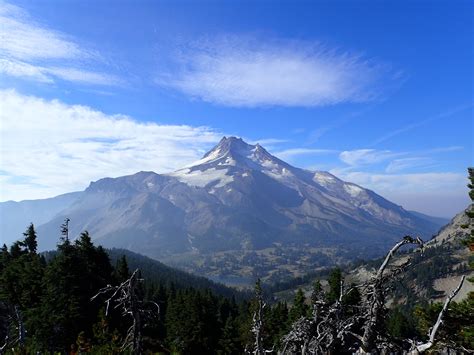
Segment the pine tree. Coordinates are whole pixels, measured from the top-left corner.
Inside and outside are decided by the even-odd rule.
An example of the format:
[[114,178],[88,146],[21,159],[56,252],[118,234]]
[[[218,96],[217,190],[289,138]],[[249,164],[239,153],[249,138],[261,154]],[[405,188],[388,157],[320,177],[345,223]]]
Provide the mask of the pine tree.
[[31,253],[36,253],[37,247],[37,238],[36,231],[35,231],[33,223],[31,223],[28,228],[23,234],[25,237],[24,241],[22,243],[23,246],[25,246],[27,251]]
[[290,323],[294,322],[298,319],[304,316],[308,313],[308,306],[305,304],[306,300],[303,290],[299,288],[296,293],[294,299],[293,304],[289,312],[289,319]]
[[117,261],[115,269],[115,273],[116,277],[119,282],[122,282],[126,280],[130,277],[130,271],[128,265],[127,260],[125,255],[122,255]]
[[230,315],[226,320],[225,324],[222,331],[222,336],[219,341],[219,345],[220,349],[218,352],[220,354],[240,354],[244,351],[241,346],[239,338],[239,334],[235,319]]
[[339,299],[341,291],[341,283],[343,280],[342,273],[340,268],[336,268],[331,271],[328,281],[330,289],[327,295],[327,302],[332,303]]

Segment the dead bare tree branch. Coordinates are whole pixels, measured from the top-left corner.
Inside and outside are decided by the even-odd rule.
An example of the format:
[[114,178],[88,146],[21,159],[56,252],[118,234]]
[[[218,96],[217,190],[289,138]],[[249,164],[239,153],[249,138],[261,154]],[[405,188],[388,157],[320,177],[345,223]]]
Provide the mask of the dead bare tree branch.
[[[384,277],[384,273],[389,263],[396,251],[404,245],[411,244],[416,244],[423,248],[423,241],[418,237],[414,238],[410,236],[405,236],[401,241],[396,244],[390,250],[387,254],[382,264],[379,268],[373,280],[369,283],[367,291],[369,304],[368,303],[367,315],[367,319],[364,326],[364,332],[362,338],[362,342],[360,350],[361,353],[371,352],[375,347],[374,340],[377,333],[377,328],[383,323],[383,312],[385,305],[384,285],[386,280]],[[409,261],[400,267],[403,269],[409,262]],[[395,274],[399,272],[395,267]]]
[[263,294],[260,283],[259,279],[256,284],[255,291],[256,309],[253,315],[251,332],[254,334],[254,342],[252,354],[257,355],[262,355],[266,353],[270,353],[274,350],[265,350],[263,344],[263,314],[266,304],[263,299]]
[[443,318],[447,310],[449,305],[452,300],[458,293],[462,287],[465,279],[463,275],[458,285],[445,300],[443,307],[438,315],[437,321],[431,329],[429,333],[429,340],[425,343],[420,344],[416,345],[415,349],[417,353],[422,353],[431,348],[435,345],[435,338],[439,328],[443,321]]
[[[4,344],[0,348],[0,355],[4,353],[7,350],[5,349],[14,347],[18,345],[20,348],[24,346],[26,335],[26,330],[24,324],[22,315],[19,307],[15,305],[16,306],[11,307],[7,317],[7,327],[6,335],[4,339]],[[14,331],[16,335],[12,337],[10,335],[10,328]]]
[[91,298],[91,301],[104,294],[112,294],[106,301],[106,316],[108,316],[110,304],[115,303],[114,309],[122,309],[122,316],[128,316],[132,318],[132,323],[127,332],[122,345],[122,351],[131,350],[133,354],[141,354],[142,350],[142,330],[145,324],[144,323],[147,319],[159,313],[159,307],[155,302],[150,302],[158,311],[156,314],[153,310],[147,309],[139,294],[139,283],[144,280],[138,277],[139,269],[136,269],[129,278],[123,282],[118,286],[113,286],[109,285],[101,289],[96,295]]

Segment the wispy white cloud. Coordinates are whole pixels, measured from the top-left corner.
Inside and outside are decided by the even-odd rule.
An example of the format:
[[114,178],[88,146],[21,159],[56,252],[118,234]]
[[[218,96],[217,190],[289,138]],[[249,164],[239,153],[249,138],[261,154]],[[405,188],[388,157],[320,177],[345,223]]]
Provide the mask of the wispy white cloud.
[[339,152],[336,150],[326,149],[322,149],[300,148],[291,148],[293,149],[288,149],[281,151],[275,152],[274,154],[283,160],[287,159],[291,159],[297,156],[308,155],[314,155],[331,154]]
[[334,130],[361,116],[372,108],[370,105],[360,110],[356,111],[347,114],[342,117],[334,119],[328,124],[323,125],[314,130],[310,132],[306,143],[310,145],[315,143],[323,136],[329,132]]
[[402,153],[397,153],[386,150],[364,149],[356,149],[358,150],[345,151],[341,152],[339,156],[340,160],[347,164],[351,166],[358,166],[375,164],[398,156]]
[[423,168],[434,167],[437,163],[434,155],[442,153],[451,153],[464,149],[460,146],[451,146],[447,147],[436,147],[429,149],[414,151],[409,151],[395,152],[388,150],[366,149],[357,149],[348,151],[344,151],[339,154],[339,159],[349,166],[339,169],[342,171],[353,171],[358,168],[379,165],[388,163],[384,172],[392,173],[405,171],[411,168]]
[[33,65],[20,61],[8,59],[0,59],[0,74],[26,79],[33,81],[45,83],[54,83],[56,79],[83,84],[119,86],[124,84],[124,80],[115,75],[81,69],[77,69],[68,67],[45,67],[37,65]]
[[0,0],[0,74],[45,83],[51,83],[58,79],[82,84],[105,85],[118,85],[124,82],[115,75],[103,73],[99,70],[92,70],[84,67],[84,63],[89,63],[89,68],[92,64],[102,66],[103,62],[101,55],[96,51],[87,49],[70,36],[50,28],[32,18],[26,11],[19,7]]
[[408,169],[417,168],[425,168],[433,167],[435,162],[432,158],[424,157],[408,157],[410,158],[393,159],[388,165],[385,170],[388,173],[397,173]]
[[69,68],[53,67],[44,70],[48,73],[63,80],[79,83],[85,83],[101,85],[119,86],[124,84],[124,81],[120,78],[114,75],[96,72],[80,69]]
[[108,115],[86,106],[68,105],[56,100],[49,101],[35,97],[23,95],[11,90],[0,91],[0,138],[1,200],[46,197],[85,188],[88,182],[107,176],[114,177],[134,173],[141,170],[165,172],[174,170],[200,158],[198,151],[205,151],[220,139],[221,134],[208,127],[196,127],[185,125],[162,125],[151,122],[138,122],[129,117],[121,115]]
[[87,57],[93,54],[86,51],[65,35],[40,24],[32,19],[26,11],[19,7],[2,1],[0,4],[0,25],[2,29],[1,35],[0,48],[1,52],[14,58],[29,59],[47,59],[82,58]]
[[474,103],[469,103],[467,104],[461,105],[453,108],[447,111],[431,117],[422,120],[418,120],[413,122],[398,129],[392,131],[380,137],[373,142],[371,146],[374,146],[391,139],[401,134],[423,126],[431,122],[441,119],[450,117],[466,110],[472,110]]
[[195,98],[221,105],[246,107],[265,106],[321,106],[349,102],[364,102],[372,100],[377,96],[380,88],[380,80],[388,70],[386,66],[380,64],[363,56],[314,43],[242,37],[229,36],[224,38],[209,39],[185,48],[176,57],[179,61],[175,72],[171,75],[162,73],[157,80],[158,84],[173,88]]
[[421,152],[425,154],[444,153],[448,153],[462,150],[465,148],[462,146],[451,146],[447,147],[439,147],[433,148],[423,151]]
[[353,182],[365,187],[373,189],[379,193],[396,192],[412,193],[427,192],[437,192],[441,189],[445,189],[448,191],[465,191],[466,176],[462,174],[450,172],[436,172],[424,173],[402,174],[376,174],[358,171],[360,172],[348,172],[342,176],[345,180]]
[[23,78],[34,81],[46,83],[52,83],[55,81],[48,74],[44,72],[44,68],[26,63],[25,62],[7,59],[0,58],[0,74],[16,77]]

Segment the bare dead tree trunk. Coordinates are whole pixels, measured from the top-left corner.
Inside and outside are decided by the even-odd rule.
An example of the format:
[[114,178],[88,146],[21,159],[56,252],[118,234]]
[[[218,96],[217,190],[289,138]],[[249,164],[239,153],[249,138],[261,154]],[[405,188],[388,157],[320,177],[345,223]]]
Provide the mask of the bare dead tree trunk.
[[[132,319],[132,323],[128,330],[122,346],[123,351],[131,349],[133,354],[142,354],[142,329],[144,325],[144,319],[152,317],[154,312],[145,308],[145,304],[141,299],[138,291],[139,289],[139,283],[144,280],[138,278],[139,271],[137,268],[130,277],[118,286],[113,286],[109,285],[101,290],[94,296],[90,299],[92,300],[96,299],[99,295],[106,294],[112,294],[105,302],[106,304],[106,316],[108,315],[110,304],[115,303],[114,309],[122,309],[122,316],[130,316]],[[159,313],[159,306],[153,303],[157,307]]]
[[261,355],[265,354],[263,343],[262,335],[263,325],[263,312],[265,305],[261,292],[257,291],[256,298],[257,296],[257,308],[253,316],[253,321],[252,332],[255,338],[254,349],[253,354],[257,355]]
[[386,269],[395,252],[404,245],[409,244],[416,244],[423,248],[423,242],[419,237],[413,238],[409,236],[406,236],[392,248],[385,257],[384,261],[378,270],[376,275],[369,287],[368,293],[370,298],[370,301],[368,309],[368,318],[364,326],[364,330],[360,352],[365,353],[369,352],[375,347],[374,340],[377,328],[383,321],[383,312],[385,304],[384,285],[384,272]]
[[[24,324],[23,319],[21,312],[16,305],[11,308],[9,312],[7,324],[7,331],[6,335],[4,339],[4,344],[0,346],[0,354],[3,354],[7,348],[12,347],[19,345],[20,349],[25,345],[26,331]],[[11,339],[9,332],[9,328],[14,328],[16,335]]]
[[24,325],[23,318],[18,306],[15,306],[14,308],[17,325],[18,338],[18,343],[20,346],[24,346],[25,341],[26,331]]

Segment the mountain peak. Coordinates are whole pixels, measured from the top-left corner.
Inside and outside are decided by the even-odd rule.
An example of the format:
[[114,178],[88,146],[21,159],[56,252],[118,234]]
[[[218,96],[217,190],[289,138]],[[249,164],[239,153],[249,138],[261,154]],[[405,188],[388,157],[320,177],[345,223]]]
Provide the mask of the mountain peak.
[[258,143],[254,145],[249,144],[239,137],[232,136],[228,137],[224,136],[217,145],[204,155],[202,159],[188,166],[188,168],[194,167],[198,167],[213,165],[226,166],[230,165],[235,166],[239,166],[249,168],[257,168],[257,166],[271,162],[275,164],[288,166],[287,164],[272,155],[268,152]]
[[228,137],[224,136],[217,145],[203,156],[203,160],[204,159],[210,156],[215,156],[216,154],[222,156],[230,154],[235,154],[244,151],[246,152],[256,147],[247,143],[241,138],[232,136]]
[[204,155],[203,158],[181,169],[169,174],[190,185],[203,187],[209,185],[215,185],[218,187],[222,187],[233,181],[236,176],[245,177],[249,176],[249,171],[256,171],[270,176],[275,179],[285,179],[291,176],[295,168],[275,157],[268,152],[259,144],[252,145],[247,143],[241,138],[224,136],[217,145]]

